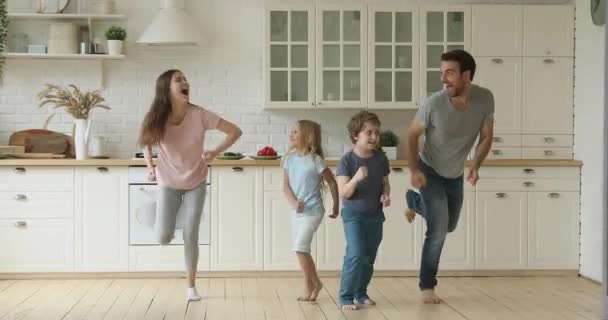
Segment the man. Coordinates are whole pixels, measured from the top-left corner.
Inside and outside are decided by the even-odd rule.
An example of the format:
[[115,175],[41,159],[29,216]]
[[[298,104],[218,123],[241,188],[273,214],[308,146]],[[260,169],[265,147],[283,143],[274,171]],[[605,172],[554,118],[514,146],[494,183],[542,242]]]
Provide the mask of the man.
[[[474,186],[479,179],[478,169],[490,150],[493,136],[493,127],[494,99],[491,91],[471,83],[475,74],[476,65],[473,57],[464,50],[455,50],[442,54],[441,62],[442,81],[445,89],[432,95],[422,104],[408,130],[408,141],[409,151],[408,156],[412,187],[419,189],[421,213],[426,220],[427,230],[422,252],[419,286],[425,303],[440,303],[440,299],[435,293],[434,289],[437,284],[436,277],[442,249],[447,233],[455,230],[463,202],[463,190],[464,162],[479,135],[479,139],[474,158],[466,179]],[[418,144],[419,138],[424,133],[425,141],[420,152]]]

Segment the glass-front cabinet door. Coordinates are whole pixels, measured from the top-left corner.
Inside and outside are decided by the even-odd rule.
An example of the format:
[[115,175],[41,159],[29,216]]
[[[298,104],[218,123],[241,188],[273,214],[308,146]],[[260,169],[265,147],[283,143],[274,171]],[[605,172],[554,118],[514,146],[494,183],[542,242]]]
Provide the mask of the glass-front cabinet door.
[[369,77],[369,108],[386,109],[408,109],[417,108],[418,102],[419,77],[418,12],[418,7],[396,6],[369,6],[369,31],[368,35]]
[[265,18],[265,54],[266,108],[294,108],[298,109],[315,107],[314,72],[314,41],[315,37],[314,30],[314,5],[288,4],[272,4],[267,7]]
[[317,108],[367,108],[367,70],[366,65],[367,61],[366,50],[367,12],[364,6],[343,4],[337,5],[317,4],[316,27],[316,94]]
[[458,49],[470,50],[471,14],[471,6],[438,6],[436,7],[422,7],[420,11],[421,17],[421,86],[421,96],[427,97],[443,88],[440,69],[441,61],[441,54],[447,51]]

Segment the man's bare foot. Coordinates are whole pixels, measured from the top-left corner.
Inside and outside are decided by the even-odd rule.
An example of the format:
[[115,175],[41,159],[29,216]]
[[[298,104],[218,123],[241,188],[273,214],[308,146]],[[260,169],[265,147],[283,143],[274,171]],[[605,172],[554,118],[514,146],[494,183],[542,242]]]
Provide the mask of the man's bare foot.
[[434,289],[424,289],[426,290],[422,290],[422,298],[424,303],[427,304],[437,304],[441,303],[441,299],[435,294]]
[[309,297],[309,300],[307,301],[316,301],[317,298],[320,292],[323,288],[323,285],[321,281],[318,281]]
[[365,305],[369,305],[373,306],[376,305],[376,302],[370,298],[369,297],[365,299],[360,301],[358,300],[355,301],[356,304]]
[[408,208],[407,210],[406,208],[406,213],[405,213],[407,221],[410,223],[412,223],[415,219],[416,214],[414,210],[410,208]]
[[359,307],[353,304],[348,304],[350,305],[343,305],[341,306],[342,310],[358,310],[359,308]]

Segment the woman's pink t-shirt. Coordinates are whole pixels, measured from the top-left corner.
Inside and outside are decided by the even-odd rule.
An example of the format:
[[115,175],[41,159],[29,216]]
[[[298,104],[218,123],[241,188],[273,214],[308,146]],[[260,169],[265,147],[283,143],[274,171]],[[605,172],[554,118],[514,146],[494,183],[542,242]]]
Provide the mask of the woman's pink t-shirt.
[[217,114],[197,106],[192,106],[188,111],[182,122],[178,125],[174,125],[167,123],[162,141],[159,144],[156,178],[157,178],[157,184],[180,190],[192,190],[206,180],[208,170],[206,161],[202,157],[204,150],[205,131],[209,129],[216,129],[221,119]]

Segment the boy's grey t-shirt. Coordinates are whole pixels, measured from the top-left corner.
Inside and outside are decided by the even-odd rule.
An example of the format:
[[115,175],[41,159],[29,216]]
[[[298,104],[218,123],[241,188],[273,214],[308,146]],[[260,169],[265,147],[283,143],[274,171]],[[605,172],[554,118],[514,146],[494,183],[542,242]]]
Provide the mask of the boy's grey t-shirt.
[[382,208],[382,204],[380,200],[383,190],[383,180],[390,172],[389,162],[385,154],[377,151],[369,158],[360,158],[352,151],[349,152],[342,156],[337,167],[336,176],[347,176],[351,179],[362,165],[367,167],[368,173],[367,177],[357,185],[354,193],[347,199],[343,199],[343,206],[349,208],[367,213],[378,213]]
[[480,132],[484,122],[493,119],[494,109],[494,100],[492,92],[485,88],[472,84],[470,105],[463,111],[456,110],[450,102],[447,90],[440,91],[432,95],[422,104],[415,117],[416,121],[425,127],[425,140],[420,153],[421,159],[443,177],[450,178],[456,178],[464,174],[464,163]]

